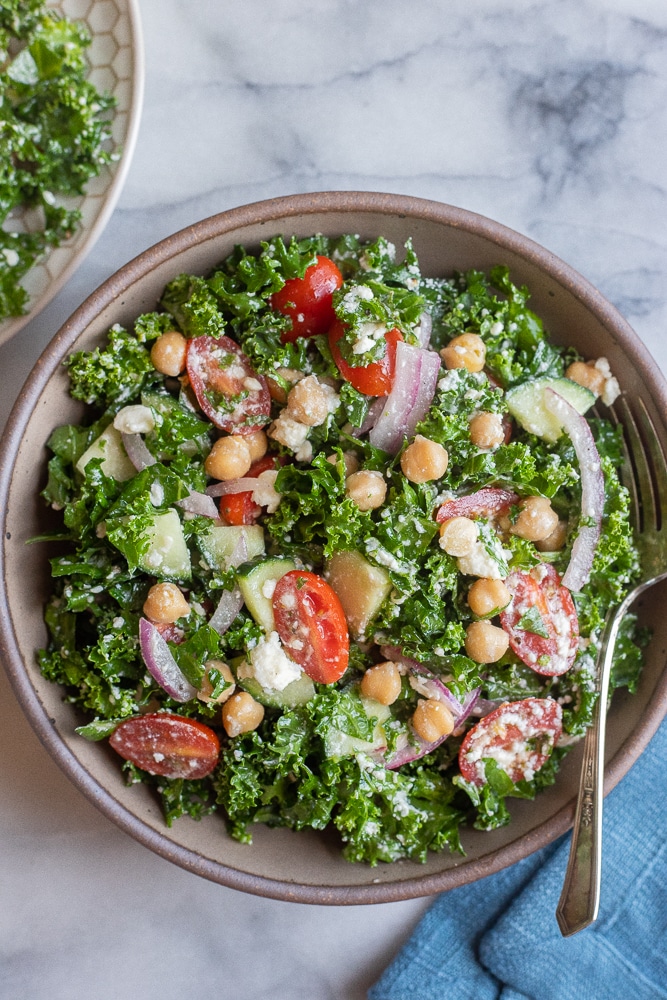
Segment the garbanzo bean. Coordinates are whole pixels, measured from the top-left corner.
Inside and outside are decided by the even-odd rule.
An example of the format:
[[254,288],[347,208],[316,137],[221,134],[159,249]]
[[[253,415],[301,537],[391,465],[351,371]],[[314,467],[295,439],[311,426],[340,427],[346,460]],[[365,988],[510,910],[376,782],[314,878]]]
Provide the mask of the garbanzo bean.
[[159,583],[152,586],[149,591],[143,606],[144,613],[151,621],[162,624],[170,624],[190,613],[190,606],[178,586],[172,583]]
[[222,706],[222,722],[228,736],[232,738],[241,734],[255,730],[263,720],[265,712],[264,707],[245,691],[234,692]]
[[558,524],[558,516],[551,506],[550,499],[543,497],[536,496],[524,499],[520,504],[520,512],[515,522],[510,528],[511,533],[526,540],[533,542],[541,541],[548,537],[556,528]]
[[[342,453],[346,477],[348,477],[359,470],[359,460],[354,451],[347,450]],[[327,462],[336,465],[339,456],[335,453],[327,456]]]
[[430,743],[452,732],[454,728],[454,716],[444,703],[436,699],[419,699],[411,721],[415,733],[422,739]]
[[187,340],[179,331],[168,331],[157,338],[151,349],[150,356],[152,364],[157,371],[168,376],[178,376],[185,369]]
[[308,426],[319,426],[325,422],[332,407],[338,398],[331,387],[320,383],[316,375],[309,375],[299,381],[289,392],[287,398],[287,407],[289,415],[299,422]]
[[466,629],[465,649],[468,656],[474,661],[481,664],[493,663],[499,660],[507,651],[509,644],[509,637],[503,629],[495,626],[487,621],[474,621]]
[[473,549],[478,537],[478,528],[474,521],[466,517],[456,516],[441,523],[439,543],[440,547],[451,556],[458,557],[469,555]]
[[474,333],[464,333],[453,338],[445,347],[441,349],[440,354],[448,369],[465,369],[470,372],[478,372],[483,370],[485,364],[486,350],[484,342],[480,336]]
[[347,477],[345,493],[357,506],[362,512],[380,507],[386,498],[387,485],[381,472],[369,470],[360,470]]
[[224,482],[245,476],[251,465],[251,451],[243,435],[227,435],[216,440],[204,464],[207,475]]
[[369,668],[364,675],[360,685],[361,693],[366,697],[371,698],[387,706],[393,704],[401,694],[401,675],[395,662],[387,661]]
[[562,549],[565,544],[567,537],[567,522],[563,520],[559,520],[555,528],[549,536],[535,543],[537,550],[545,552],[554,552]]
[[595,367],[595,362],[590,362],[574,361],[567,369],[565,373],[566,377],[591,391],[596,395],[600,395],[603,392],[605,384],[605,376],[602,371]]
[[265,431],[259,427],[255,429],[243,434],[243,439],[248,447],[250,454],[251,464],[264,457],[268,449],[268,438]]
[[400,462],[402,471],[407,479],[414,483],[426,483],[441,478],[447,470],[448,460],[448,452],[442,445],[421,435],[417,435],[412,443],[408,445],[401,455]]
[[505,431],[503,426],[502,417],[498,414],[484,411],[477,414],[470,420],[469,427],[470,438],[473,444],[482,449],[489,450],[499,447],[505,441]]
[[480,578],[473,583],[468,592],[468,603],[473,614],[482,619],[496,614],[510,603],[511,595],[508,589],[502,580],[485,578]]
[[235,690],[235,683],[233,675],[229,667],[224,661],[217,659],[209,659],[204,664],[205,671],[197,697],[204,702],[209,703],[213,701],[210,696],[213,690],[213,685],[210,678],[211,671],[217,671],[227,683],[228,685],[218,697],[214,699],[215,703],[220,704],[224,703],[231,697]]

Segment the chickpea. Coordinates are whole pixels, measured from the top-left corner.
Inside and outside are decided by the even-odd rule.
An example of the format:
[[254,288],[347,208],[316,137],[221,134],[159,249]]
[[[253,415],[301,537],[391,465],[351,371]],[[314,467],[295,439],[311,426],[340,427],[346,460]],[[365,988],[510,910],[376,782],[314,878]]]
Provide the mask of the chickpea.
[[417,483],[424,483],[441,478],[446,471],[448,463],[448,452],[442,445],[421,435],[416,435],[414,441],[403,451],[400,461],[403,473],[410,482]]
[[393,704],[401,694],[401,676],[395,662],[387,661],[368,668],[361,681],[361,692],[365,697],[373,699],[386,706]]
[[265,712],[264,707],[245,691],[234,692],[222,706],[222,722],[229,738],[257,729],[264,717]]
[[186,354],[187,342],[185,337],[176,330],[166,332],[157,338],[151,349],[150,356],[152,364],[157,371],[163,374],[174,377],[180,375],[186,367]]
[[505,431],[501,415],[489,412],[480,412],[471,419],[469,425],[469,431],[471,440],[474,445],[482,449],[489,450],[499,447],[505,441]]
[[249,471],[251,463],[251,451],[243,435],[229,435],[217,439],[205,461],[205,469],[208,475],[222,481],[227,481],[242,477]]
[[457,557],[468,555],[472,552],[478,537],[478,528],[474,521],[467,517],[457,516],[444,521],[440,527],[440,535],[439,544],[442,549],[450,555]]
[[596,395],[602,394],[605,386],[605,375],[595,366],[595,362],[589,362],[575,361],[566,370],[566,377],[591,391]]
[[486,350],[484,342],[480,336],[474,333],[465,333],[453,338],[445,347],[441,349],[440,354],[448,369],[465,369],[470,372],[481,372],[485,366]]
[[436,699],[419,699],[414,713],[412,717],[412,725],[415,732],[419,737],[429,743],[434,742],[443,736],[450,734],[454,728],[454,718],[451,712],[444,703]]
[[468,603],[473,614],[480,618],[491,617],[507,606],[511,600],[511,594],[502,580],[485,578],[480,578],[473,583],[468,593]]
[[245,433],[242,437],[249,449],[250,453],[251,464],[264,457],[268,449],[268,438],[266,433],[262,428],[257,428]]
[[535,543],[538,550],[544,552],[554,552],[563,548],[567,538],[567,522],[559,519],[558,523],[552,533],[544,539],[540,540]]
[[329,414],[337,403],[338,397],[331,387],[320,383],[316,375],[309,375],[298,382],[289,392],[287,399],[287,407],[289,415],[299,422],[308,426],[319,426],[325,422]]
[[212,703],[211,695],[214,688],[209,675],[214,670],[218,671],[229,686],[225,688],[221,694],[215,699],[215,703],[221,704],[227,701],[235,691],[235,681],[229,666],[221,660],[217,659],[206,660],[204,665],[205,671],[197,697],[208,704]]
[[[350,450],[350,451],[343,451],[343,459],[346,477],[348,477],[359,470],[359,460],[355,452]],[[338,460],[338,456],[336,453],[327,456],[327,461],[333,465],[336,465]]]
[[511,533],[532,542],[542,541],[551,535],[558,525],[558,516],[551,506],[550,499],[539,496],[525,498],[520,504],[520,512],[515,522],[510,528]]
[[359,470],[346,478],[346,494],[357,506],[362,511],[375,509],[381,506],[385,499],[387,490],[387,485],[381,472],[368,470]]
[[465,644],[466,654],[474,661],[481,664],[493,663],[499,660],[507,651],[509,644],[509,638],[506,632],[501,628],[493,625],[487,621],[476,621],[467,626]]
[[190,613],[190,607],[179,587],[172,583],[158,583],[151,587],[149,591],[143,606],[144,613],[151,621],[162,624],[170,624]]

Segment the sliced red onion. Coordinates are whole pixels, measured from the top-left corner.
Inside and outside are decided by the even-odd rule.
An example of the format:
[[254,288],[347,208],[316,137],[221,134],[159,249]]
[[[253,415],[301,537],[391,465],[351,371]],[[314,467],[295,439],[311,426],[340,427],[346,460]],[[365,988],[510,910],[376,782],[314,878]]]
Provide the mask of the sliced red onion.
[[196,696],[196,690],[184,676],[172,654],[167,643],[153,623],[142,617],[139,624],[140,647],[145,664],[152,677],[169,696],[179,702],[187,702]]
[[424,418],[434,397],[440,365],[439,355],[400,341],[396,347],[396,361],[393,387],[385,402],[383,410],[369,435],[369,440],[372,445],[391,454],[396,454],[402,445],[405,438],[413,433],[418,422]]
[[249,477],[243,477],[237,479],[221,482],[214,483],[206,488],[206,494],[210,497],[216,497],[230,494],[234,494],[254,491],[257,487],[257,478]]
[[384,408],[387,397],[376,397],[370,405],[365,419],[359,427],[355,429],[357,435],[361,435],[367,433],[374,427]]
[[188,512],[215,519],[219,518],[219,512],[212,498],[212,497],[197,491],[193,491],[185,498],[176,502],[176,506]]
[[424,419],[431,405],[436,391],[441,365],[440,355],[432,351],[422,350],[421,370],[417,397],[408,418],[405,436],[410,437],[414,434],[417,424]]
[[599,453],[586,418],[561,396],[550,388],[543,390],[546,408],[559,419],[563,428],[571,439],[579,464],[581,480],[581,518],[584,523],[580,523],[578,534],[574,542],[569,564],[562,578],[562,584],[571,591],[579,592],[588,581],[600,535],[604,504],[604,480]]
[[417,330],[419,338],[420,347],[425,349],[429,347],[432,330],[432,318],[430,313],[425,311],[421,314]]
[[157,461],[151,453],[145,443],[140,433],[121,433],[122,442],[129,459],[136,469],[140,471],[153,465]]
[[230,591],[224,591],[220,600],[208,624],[220,635],[224,635],[236,618],[243,606],[244,600],[238,587]]
[[248,560],[248,553],[247,538],[245,532],[240,532],[239,538],[230,555],[225,561],[227,570],[239,566]]

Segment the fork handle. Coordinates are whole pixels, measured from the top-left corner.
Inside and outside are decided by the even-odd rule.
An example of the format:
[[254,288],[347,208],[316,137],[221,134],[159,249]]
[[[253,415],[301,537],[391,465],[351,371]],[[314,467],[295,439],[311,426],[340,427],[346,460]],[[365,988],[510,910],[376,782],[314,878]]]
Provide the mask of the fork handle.
[[598,660],[598,698],[594,709],[593,720],[584,737],[582,769],[569,857],[562,891],[556,911],[557,920],[563,936],[571,936],[592,923],[598,915],[600,892],[605,734],[609,684],[614,648],[625,605],[611,610],[605,623]]

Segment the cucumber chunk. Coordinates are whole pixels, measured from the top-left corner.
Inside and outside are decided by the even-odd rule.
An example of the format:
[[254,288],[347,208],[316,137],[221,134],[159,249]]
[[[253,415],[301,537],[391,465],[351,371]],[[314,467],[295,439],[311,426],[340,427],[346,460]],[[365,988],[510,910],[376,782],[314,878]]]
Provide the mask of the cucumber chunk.
[[595,396],[590,390],[567,378],[541,378],[512,388],[506,394],[506,400],[509,412],[515,418],[522,428],[550,443],[554,443],[561,436],[562,427],[557,417],[548,410],[544,404],[544,390],[548,388],[559,394],[582,415],[595,403]]
[[340,600],[351,633],[355,639],[363,638],[368,625],[376,615],[392,588],[391,579],[385,570],[369,563],[357,550],[335,552],[327,564],[326,579]]
[[212,524],[209,528],[197,537],[197,543],[204,558],[210,567],[225,571],[232,565],[235,554],[242,550],[241,543],[245,539],[246,556],[241,558],[243,562],[251,561],[264,554],[265,548],[263,528],[259,525],[244,525],[240,526]]
[[315,696],[315,687],[313,682],[305,673],[298,679],[287,685],[282,691],[276,690],[265,690],[254,676],[241,676],[245,672],[241,666],[238,673],[237,678],[239,686],[249,693],[257,701],[265,706],[286,709],[292,709],[308,702]]
[[186,581],[191,578],[191,566],[190,557],[179,516],[173,509],[165,513],[156,515],[147,531],[150,543],[147,551],[139,560],[139,566],[148,573],[159,578]]
[[375,718],[377,721],[371,742],[350,735],[338,729],[332,727],[325,734],[325,753],[327,757],[344,757],[351,756],[356,753],[371,752],[383,749],[387,743],[386,735],[383,724],[391,718],[390,708],[373,699],[360,696],[364,711],[369,719]]
[[81,456],[75,465],[80,474],[85,475],[85,467],[92,459],[102,458],[101,468],[103,473],[119,482],[127,481],[137,474],[137,470],[128,457],[123,446],[120,432],[111,423],[95,440]]
[[277,581],[287,573],[296,569],[295,563],[291,560],[283,558],[272,558],[256,563],[247,563],[239,568],[237,581],[247,607],[255,621],[264,628],[267,634],[275,629],[272,601],[272,595]]

